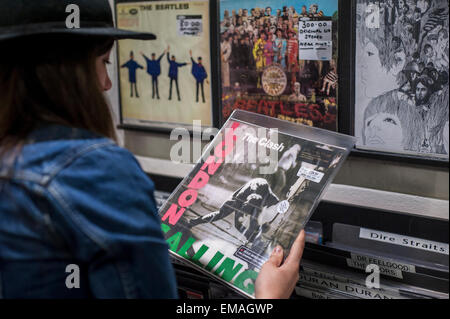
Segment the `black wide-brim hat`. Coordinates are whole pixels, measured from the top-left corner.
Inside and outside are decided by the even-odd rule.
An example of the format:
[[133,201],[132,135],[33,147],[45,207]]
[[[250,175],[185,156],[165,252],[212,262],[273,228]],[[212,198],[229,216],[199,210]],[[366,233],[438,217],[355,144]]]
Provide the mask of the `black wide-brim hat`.
[[[123,39],[153,40],[157,37],[151,33],[137,32],[115,28],[111,9],[108,0],[0,0],[0,42],[8,40],[31,36],[46,35],[74,35],[94,37],[105,37],[118,40]],[[66,24],[66,20],[74,11],[69,9],[74,7],[73,5],[77,6],[76,12],[79,12],[79,28],[71,28]]]

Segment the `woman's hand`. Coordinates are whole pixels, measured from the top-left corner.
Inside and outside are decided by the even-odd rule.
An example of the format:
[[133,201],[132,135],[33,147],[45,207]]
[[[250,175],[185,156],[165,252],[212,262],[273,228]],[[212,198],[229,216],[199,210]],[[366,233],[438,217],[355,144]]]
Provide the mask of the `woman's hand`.
[[288,299],[291,295],[299,279],[299,268],[305,244],[305,232],[302,230],[293,244],[289,255],[283,264],[283,250],[281,246],[277,246],[272,253],[269,259],[263,266],[256,281],[255,288],[255,297],[258,299]]

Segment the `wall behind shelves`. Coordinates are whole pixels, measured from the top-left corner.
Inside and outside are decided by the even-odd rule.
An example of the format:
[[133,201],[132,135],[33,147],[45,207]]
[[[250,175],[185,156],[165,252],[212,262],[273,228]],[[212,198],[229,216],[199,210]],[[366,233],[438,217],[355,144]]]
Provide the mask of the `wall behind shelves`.
[[[448,169],[386,161],[357,157],[350,157],[346,162],[333,183],[400,193],[445,200],[449,200],[449,173]],[[124,131],[125,147],[135,154],[141,156],[169,160],[170,149],[177,141],[169,141],[169,136],[160,134],[132,131]]]

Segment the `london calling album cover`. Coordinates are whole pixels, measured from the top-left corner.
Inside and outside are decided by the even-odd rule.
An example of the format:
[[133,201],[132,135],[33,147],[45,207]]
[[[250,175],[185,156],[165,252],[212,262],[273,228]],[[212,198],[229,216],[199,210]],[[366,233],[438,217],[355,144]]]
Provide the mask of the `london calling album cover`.
[[162,228],[172,254],[190,265],[219,279],[247,297],[254,297],[254,283],[262,266],[276,245],[281,245],[287,253],[298,234],[305,226],[322,195],[355,143],[355,138],[332,132],[284,121],[245,111],[236,110],[210,145],[192,171],[177,188],[159,211],[162,222]]

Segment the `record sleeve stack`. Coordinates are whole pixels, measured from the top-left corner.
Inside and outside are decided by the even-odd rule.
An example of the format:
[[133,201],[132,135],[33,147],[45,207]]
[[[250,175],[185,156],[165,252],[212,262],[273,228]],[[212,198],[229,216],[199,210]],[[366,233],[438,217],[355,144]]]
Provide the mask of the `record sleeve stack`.
[[300,279],[296,289],[297,296],[318,299],[336,299],[347,298],[370,299],[448,299],[449,287],[448,244],[397,234],[338,223],[334,223],[332,229],[332,240],[326,241],[323,245],[309,244],[305,251],[300,273]]
[[[323,299],[449,299],[449,285],[448,244],[418,238],[339,223],[332,223],[330,239],[324,241],[322,222],[310,220],[306,226],[307,242],[300,271],[300,279],[295,289],[294,298]],[[241,297],[218,281],[209,278],[178,259],[172,258],[180,283],[180,296],[189,299],[204,299],[211,298],[220,299]],[[165,202],[170,194],[157,191],[155,197],[159,207]],[[378,287],[371,267],[371,272],[366,272],[367,266],[376,265],[380,273]],[[374,280],[367,282],[370,274]]]

